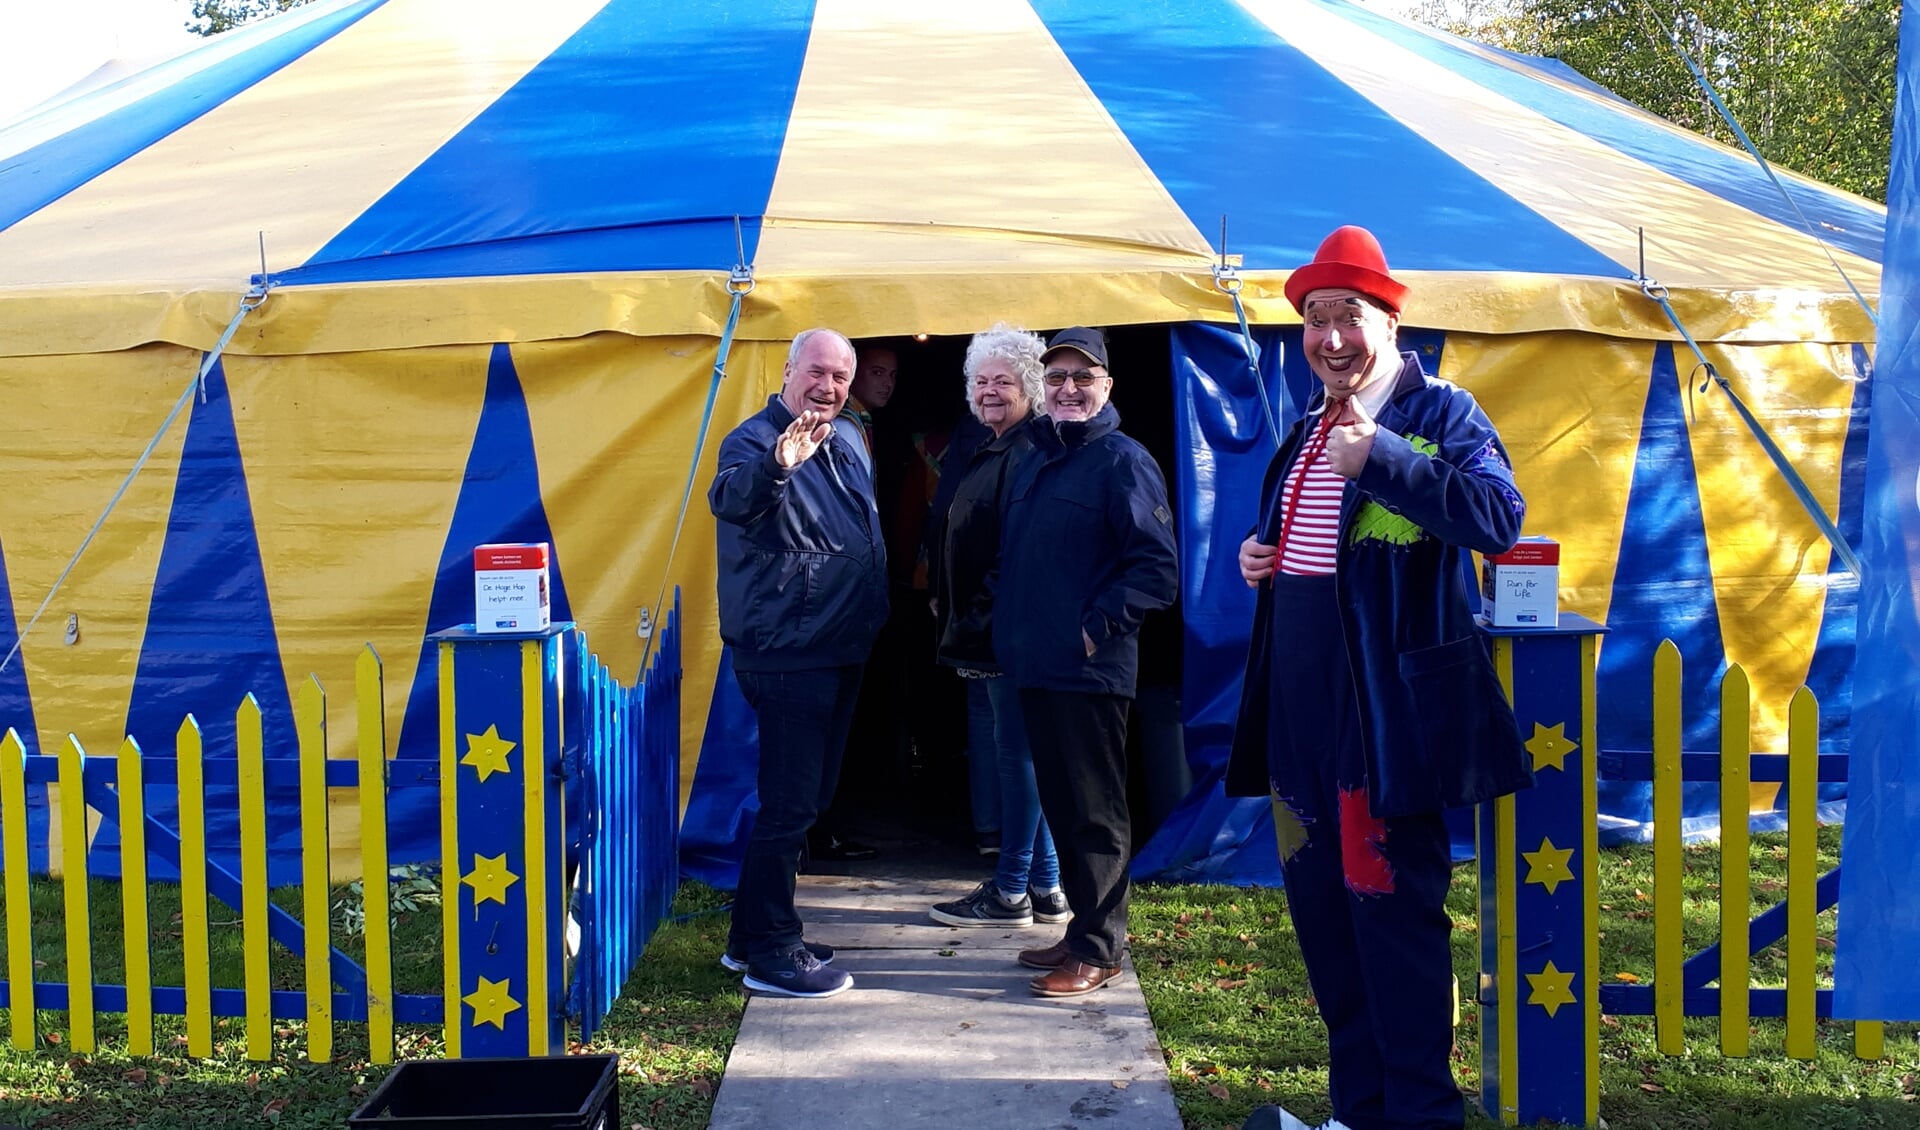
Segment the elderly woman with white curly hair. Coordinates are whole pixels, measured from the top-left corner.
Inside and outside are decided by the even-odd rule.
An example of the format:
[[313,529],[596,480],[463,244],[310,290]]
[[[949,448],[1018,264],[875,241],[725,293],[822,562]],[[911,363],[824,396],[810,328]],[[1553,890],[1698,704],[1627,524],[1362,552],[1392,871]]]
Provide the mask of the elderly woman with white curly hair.
[[962,899],[936,904],[930,912],[934,921],[960,927],[1017,927],[1066,921],[1071,915],[1060,886],[1058,855],[1041,811],[1035,774],[1017,692],[1002,675],[993,650],[991,617],[998,571],[1005,495],[1020,465],[1032,453],[1031,426],[1044,402],[1041,359],[1045,344],[1039,336],[1002,323],[971,338],[964,362],[967,402],[972,415],[994,433],[962,465],[947,472],[961,476],[950,507],[934,516],[930,580],[938,623],[938,660],[984,686],[991,707],[1000,785],[1001,848],[995,875]]

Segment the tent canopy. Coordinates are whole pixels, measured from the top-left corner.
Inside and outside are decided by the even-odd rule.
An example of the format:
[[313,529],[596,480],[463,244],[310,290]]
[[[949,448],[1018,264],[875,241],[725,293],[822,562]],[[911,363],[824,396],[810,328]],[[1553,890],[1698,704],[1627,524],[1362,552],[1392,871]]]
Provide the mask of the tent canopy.
[[[720,274],[745,255],[774,300],[750,305],[743,334],[770,341],[824,321],[854,332],[967,332],[1015,310],[1031,323],[1181,321],[1231,312],[1209,277],[1223,219],[1255,320],[1287,321],[1278,283],[1339,222],[1369,225],[1416,286],[1409,321],[1436,328],[1502,333],[1559,328],[1666,338],[1672,329],[1630,282],[1643,260],[1700,337],[1745,340],[1864,340],[1867,322],[1827,254],[1867,293],[1877,288],[1884,210],[1866,201],[1787,175],[1790,205],[1749,159],[1650,116],[1548,66],[1431,31],[1343,0],[1196,0],[1159,4],[998,0],[902,5],[880,0],[652,3],[648,0],[322,0],[0,130],[0,355],[119,349],[156,340],[206,349],[261,263],[284,294],[233,350],[301,353],[630,333],[712,332],[727,303]],[[425,300],[431,319],[403,314]]]

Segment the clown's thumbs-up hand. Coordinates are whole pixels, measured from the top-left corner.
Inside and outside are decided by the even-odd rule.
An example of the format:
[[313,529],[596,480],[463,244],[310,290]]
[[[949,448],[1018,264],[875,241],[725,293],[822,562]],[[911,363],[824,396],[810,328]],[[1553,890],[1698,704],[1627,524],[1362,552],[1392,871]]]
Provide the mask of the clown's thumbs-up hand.
[[1349,479],[1356,478],[1367,463],[1376,431],[1376,424],[1357,394],[1351,395],[1326,410],[1341,412],[1328,433],[1325,452],[1329,465],[1334,472]]

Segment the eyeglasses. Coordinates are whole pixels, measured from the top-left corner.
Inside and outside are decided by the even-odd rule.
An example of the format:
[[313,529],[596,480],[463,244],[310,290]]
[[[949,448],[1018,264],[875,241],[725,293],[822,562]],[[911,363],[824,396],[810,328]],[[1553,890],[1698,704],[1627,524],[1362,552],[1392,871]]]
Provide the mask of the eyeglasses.
[[1057,388],[1063,386],[1070,378],[1077,388],[1088,388],[1101,376],[1090,369],[1073,370],[1057,369],[1049,369],[1044,374],[1044,381],[1048,386]]

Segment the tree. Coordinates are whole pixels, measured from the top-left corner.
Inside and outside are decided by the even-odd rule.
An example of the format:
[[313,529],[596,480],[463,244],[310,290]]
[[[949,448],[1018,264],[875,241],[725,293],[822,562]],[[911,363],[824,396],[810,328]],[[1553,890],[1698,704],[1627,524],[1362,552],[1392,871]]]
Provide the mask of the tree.
[[1731,145],[1739,142],[1690,71],[1681,50],[1690,55],[1734,117],[1768,161],[1874,199],[1884,201],[1891,139],[1900,0],[1697,0],[1685,10],[1669,0],[1424,0],[1414,14],[1420,21],[1505,49],[1557,58],[1626,99],[1675,123]]
[[309,0],[194,0],[191,12],[194,21],[187,24],[187,29],[200,36],[212,36],[256,19],[278,14],[311,1]]

